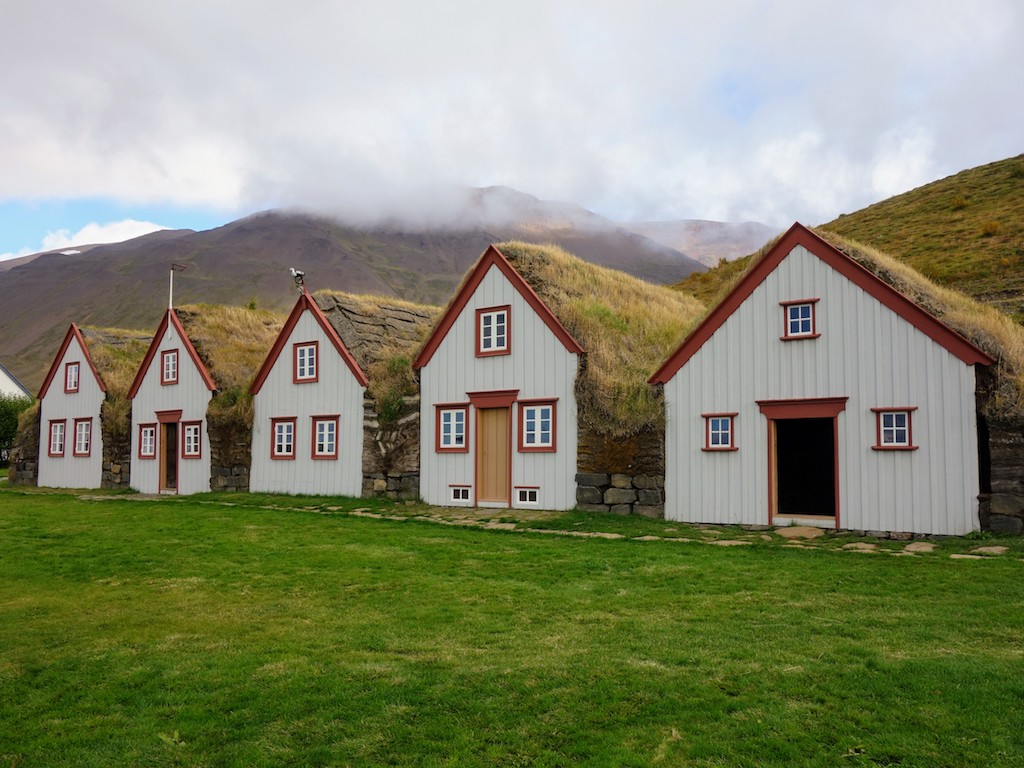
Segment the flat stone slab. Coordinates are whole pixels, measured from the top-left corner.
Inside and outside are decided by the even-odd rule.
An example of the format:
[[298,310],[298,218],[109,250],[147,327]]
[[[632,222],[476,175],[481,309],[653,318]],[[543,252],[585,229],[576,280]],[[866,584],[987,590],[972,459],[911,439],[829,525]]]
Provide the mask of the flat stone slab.
[[643,535],[645,536],[634,537],[634,541],[659,541],[663,540],[662,537],[651,535]]
[[814,539],[824,535],[824,529],[811,526],[788,526],[775,529],[775,533],[787,539]]
[[749,545],[753,542],[741,540],[715,540],[707,543],[719,546],[729,547],[730,546],[738,546]]
[[937,545],[932,542],[918,541],[907,545],[904,547],[904,551],[910,553],[922,553],[931,552],[936,549]]
[[877,552],[877,545],[872,543],[862,542],[856,542],[843,545],[842,549],[850,551],[861,552]]
[[950,559],[975,559],[979,560],[990,559],[987,557],[982,555],[970,554],[962,554],[956,553],[950,555]]
[[972,553],[977,554],[1004,555],[1008,551],[1008,547],[1004,546],[983,546],[981,547],[977,547],[971,550]]
[[483,526],[485,529],[494,530],[513,530],[517,527],[515,523],[495,522],[490,522]]

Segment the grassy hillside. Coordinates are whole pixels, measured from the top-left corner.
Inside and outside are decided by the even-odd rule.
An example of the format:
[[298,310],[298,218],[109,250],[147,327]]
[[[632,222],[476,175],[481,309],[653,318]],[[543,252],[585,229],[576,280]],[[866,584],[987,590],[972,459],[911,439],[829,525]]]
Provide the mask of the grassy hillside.
[[[876,204],[817,227],[881,251],[904,262],[938,284],[964,292],[1013,316],[1020,323],[1024,318],[1024,154],[962,172]],[[744,258],[684,279],[672,287],[691,292],[704,302],[714,302],[750,262]]]
[[957,289],[1015,315],[1018,322],[1024,318],[1024,154],[1016,157],[964,171],[824,224],[821,228],[884,251],[908,264],[926,276],[945,286]]

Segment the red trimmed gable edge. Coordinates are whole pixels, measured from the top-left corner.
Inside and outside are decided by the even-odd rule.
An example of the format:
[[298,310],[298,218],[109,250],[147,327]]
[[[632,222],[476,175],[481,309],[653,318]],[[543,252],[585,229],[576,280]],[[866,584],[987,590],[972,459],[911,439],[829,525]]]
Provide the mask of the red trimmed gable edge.
[[260,391],[266,379],[288,341],[292,332],[303,312],[308,310],[320,326],[357,381],[364,387],[368,387],[368,380],[336,331],[307,290],[303,287],[303,291],[297,301],[263,364],[257,374],[249,390],[250,394],[255,395]]
[[491,266],[496,266],[570,353],[582,354],[584,350],[533,289],[495,245],[491,244],[480,258],[434,330],[413,362],[414,369],[420,369],[427,365],[453,325],[486,275]]
[[72,323],[46,376],[37,396],[37,400],[42,400],[48,391],[50,385],[58,370],[72,339],[77,339],[79,345],[102,393],[106,393],[107,389],[92,359],[88,347],[80,330],[76,324]]
[[128,400],[134,399],[167,331],[168,324],[172,325],[180,337],[188,354],[207,387],[211,391],[216,391],[216,385],[205,366],[202,362],[174,310],[169,308],[165,313],[154,335],[153,339],[128,392]]
[[649,379],[650,384],[666,384],[788,255],[797,245],[803,247],[907,321],[968,365],[991,365],[996,361],[982,350],[877,276],[799,223],[795,223],[765,255],[691,333],[668,359]]

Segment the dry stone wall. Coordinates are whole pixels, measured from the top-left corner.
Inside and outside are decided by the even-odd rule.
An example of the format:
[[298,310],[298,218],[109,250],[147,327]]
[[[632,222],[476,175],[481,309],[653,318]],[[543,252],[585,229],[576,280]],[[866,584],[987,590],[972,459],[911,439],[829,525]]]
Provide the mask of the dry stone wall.
[[8,473],[9,482],[14,485],[36,486],[38,477],[38,463],[40,432],[40,417],[41,413],[37,408],[35,417],[30,424],[28,429],[18,431],[11,452]]
[[604,433],[582,424],[579,431],[577,489],[577,508],[583,511],[611,512],[617,514],[635,514],[657,518],[664,517],[664,436],[662,432],[650,429],[625,437]]
[[382,424],[376,411],[374,401],[368,396],[364,401],[363,496],[396,499],[416,499],[419,494],[419,396],[404,397],[400,416],[388,424]]
[[[1024,424],[1006,420],[995,419],[983,423],[982,442],[987,431],[988,443],[988,487],[980,498],[980,522],[982,529],[998,534],[1024,535]],[[981,464],[985,466],[985,455]]]

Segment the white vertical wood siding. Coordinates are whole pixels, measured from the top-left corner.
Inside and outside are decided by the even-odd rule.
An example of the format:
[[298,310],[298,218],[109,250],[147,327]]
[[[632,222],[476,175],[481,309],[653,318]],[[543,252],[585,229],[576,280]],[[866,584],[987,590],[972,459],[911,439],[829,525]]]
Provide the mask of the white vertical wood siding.
[[[358,382],[321,327],[308,310],[302,313],[291,334],[254,400],[254,416],[250,486],[251,491],[303,494],[360,496],[362,490],[363,408],[364,387]],[[340,414],[338,429],[338,458],[334,460],[312,460],[312,416]],[[293,343],[318,341],[319,375],[316,383],[293,384]],[[295,417],[295,458],[291,460],[271,460],[272,427],[270,419]]]
[[[553,453],[522,453],[518,451],[519,403],[512,408],[512,506],[517,506],[516,486],[539,486],[538,503],[527,508],[562,510],[576,507],[577,413],[574,389],[579,357],[569,352],[496,266],[492,266],[421,373],[421,497],[430,504],[450,505],[450,484],[474,486],[477,419],[470,407],[468,453],[436,453],[435,404],[468,402],[467,392],[519,389],[518,399],[556,398],[557,450]],[[476,358],[476,309],[511,305],[510,333],[511,354],[491,357]]]
[[[38,471],[38,485],[49,487],[82,488],[97,488],[101,485],[103,448],[100,412],[105,396],[101,390],[77,338],[73,335],[40,406],[40,437]],[[90,456],[74,457],[75,435],[75,419],[92,418]],[[66,419],[65,432],[65,449],[63,457],[48,457],[49,439],[49,421]],[[65,364],[79,363],[79,390],[75,393],[65,393]]]
[[[211,470],[209,438],[206,418],[208,406],[213,394],[207,387],[173,324],[169,322],[163,337],[132,403],[131,466],[131,486],[143,493],[159,493],[160,440],[158,427],[157,458],[143,459],[138,458],[139,424],[157,422],[156,411],[182,410],[181,422],[201,422],[201,457],[197,459],[181,459],[182,434],[179,426],[177,493],[182,495],[209,491]],[[178,349],[178,384],[161,386],[161,351]]]
[[[755,401],[848,396],[845,410],[837,417],[840,524],[841,528],[959,535],[978,528],[978,465],[974,370],[801,246],[796,247],[665,386],[668,425],[666,437],[666,518],[678,521],[765,525],[768,519],[768,423]],[[876,451],[876,417],[871,407],[917,407],[912,416],[914,451]],[[784,342],[781,301],[819,298],[816,308],[818,339]],[[704,452],[704,413],[735,411],[736,452]]]

